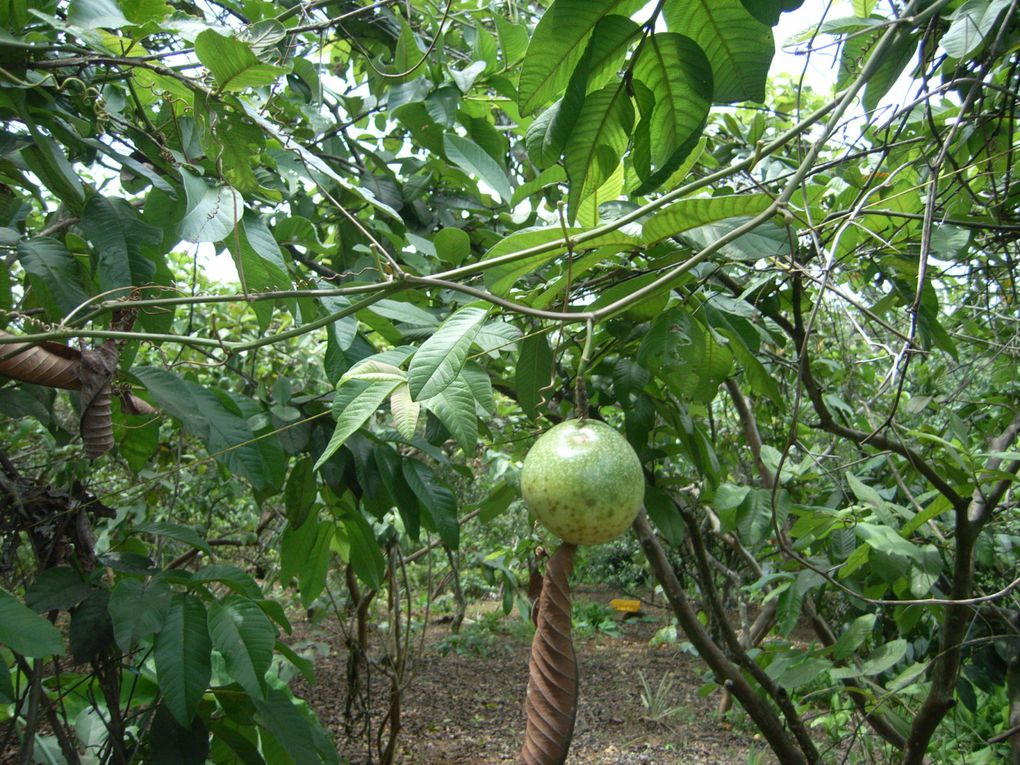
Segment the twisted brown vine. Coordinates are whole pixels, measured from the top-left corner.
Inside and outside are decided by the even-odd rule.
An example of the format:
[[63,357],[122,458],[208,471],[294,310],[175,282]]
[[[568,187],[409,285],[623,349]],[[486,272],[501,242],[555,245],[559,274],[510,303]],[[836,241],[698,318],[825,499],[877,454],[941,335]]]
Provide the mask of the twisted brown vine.
[[571,636],[571,604],[569,582],[576,545],[564,542],[549,560],[537,605],[536,631],[532,646],[526,702],[526,732],[520,758],[521,765],[563,765],[571,743],[577,708],[578,682],[577,663]]

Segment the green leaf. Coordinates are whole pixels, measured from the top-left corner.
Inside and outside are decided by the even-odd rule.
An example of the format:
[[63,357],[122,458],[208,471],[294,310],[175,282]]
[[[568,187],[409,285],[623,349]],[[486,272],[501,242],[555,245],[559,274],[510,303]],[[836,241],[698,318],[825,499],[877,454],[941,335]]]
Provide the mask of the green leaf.
[[171,606],[171,590],[166,584],[156,579],[150,579],[144,582],[137,579],[121,579],[112,590],[108,606],[113,625],[114,638],[119,648],[126,653],[136,648],[143,639],[161,630]]
[[402,469],[405,479],[425,510],[427,510],[433,521],[437,532],[446,546],[451,549],[457,549],[459,542],[459,523],[457,517],[457,504],[454,494],[446,484],[441,481],[427,465],[416,459],[405,459],[402,464]]
[[640,8],[642,4],[637,0],[555,0],[544,14],[536,27],[523,63],[518,88],[518,101],[522,114],[531,114],[544,105],[558,98],[565,88],[584,53],[587,42],[597,23],[604,17],[613,13],[627,17]]
[[953,13],[952,22],[949,28],[939,41],[941,48],[954,58],[964,60],[976,53],[987,41],[992,30],[996,28],[1000,16],[1011,4],[1011,0],[967,0]]
[[860,616],[853,620],[840,636],[833,648],[833,659],[842,660],[849,658],[864,642],[872,633],[878,616],[872,613]]
[[[471,240],[469,234],[462,229],[454,227],[446,227],[437,232],[432,239],[438,256],[442,261],[455,265],[460,265],[471,253]],[[509,202],[509,198],[503,200]]]
[[509,203],[513,195],[509,180],[503,168],[483,149],[470,139],[453,134],[447,133],[444,137],[444,149],[449,160],[466,172],[484,182],[498,197],[502,203]]
[[859,523],[854,527],[858,537],[870,547],[879,552],[908,558],[912,560],[919,560],[920,550],[916,546],[904,538],[894,529],[888,526],[868,523]]
[[917,49],[917,36],[908,29],[897,27],[894,38],[884,51],[879,66],[869,75],[862,97],[862,103],[866,112],[874,111],[882,99],[898,79],[911,61]]
[[88,29],[96,29],[103,28],[114,29],[131,25],[114,0],[73,0],[69,3],[68,12],[68,23]]
[[266,687],[265,675],[271,664],[276,635],[275,628],[256,603],[244,597],[232,595],[222,601],[210,603],[208,617],[208,627],[212,645],[224,656],[227,671],[245,690],[254,699],[265,699]]
[[690,230],[731,218],[744,217],[752,217],[761,213],[773,203],[772,198],[764,194],[746,194],[714,197],[683,199],[653,214],[643,225],[642,231],[644,243],[649,245]]
[[89,298],[82,286],[82,279],[78,266],[62,242],[48,237],[20,241],[17,248],[19,261],[27,274],[34,294],[52,320],[61,320]]
[[314,469],[319,470],[322,466],[345,442],[353,434],[369,419],[403,380],[389,380],[378,382],[354,379],[341,384],[338,388],[333,403],[333,413],[337,420],[337,425],[329,442],[315,464]]
[[92,587],[83,580],[78,572],[67,566],[56,566],[40,572],[25,593],[25,604],[38,613],[43,613],[53,610],[68,610],[77,605],[91,593]]
[[83,663],[93,660],[113,641],[113,628],[108,609],[110,595],[109,591],[102,589],[94,589],[82,603],[72,610],[69,632],[69,640],[73,659],[77,663]]
[[473,455],[478,447],[478,433],[475,400],[470,387],[462,375],[460,375],[433,397],[422,400],[421,405],[436,415],[467,455]]
[[488,314],[487,308],[469,306],[459,310],[446,319],[437,331],[423,343],[411,359],[407,375],[410,393],[416,401],[422,401],[438,394],[455,380],[460,373],[475,338]]
[[552,352],[545,332],[536,332],[525,337],[521,344],[521,349],[515,372],[515,387],[518,403],[525,414],[533,421],[537,416],[537,408],[547,397],[543,392],[552,382],[554,369]]
[[317,497],[317,484],[312,462],[310,458],[306,457],[297,461],[292,468],[285,487],[284,494],[286,513],[288,524],[295,528],[300,527],[308,517]]
[[860,670],[863,675],[876,675],[891,668],[905,657],[909,643],[904,638],[899,638],[878,646],[861,666]]
[[694,0],[688,3],[664,3],[663,10],[670,31],[682,34],[694,40],[703,50],[711,65],[714,87],[714,102],[729,103],[749,100],[761,103],[765,98],[765,86],[775,47],[771,29],[749,13],[739,0]]
[[353,513],[344,516],[341,521],[347,534],[350,545],[349,558],[356,575],[373,589],[377,590],[382,587],[386,564],[378,542],[372,529],[367,520],[359,513]]
[[85,188],[80,178],[60,147],[54,139],[39,132],[33,123],[29,122],[28,126],[33,138],[33,144],[25,147],[21,151],[21,156],[27,166],[60,201],[74,214],[79,214],[85,201]]
[[297,578],[302,604],[307,608],[324,589],[330,558],[330,546],[333,540],[334,532],[333,524],[326,522],[314,522],[309,520],[296,529],[289,527],[284,531],[281,543],[281,556],[280,579],[286,585],[293,576]]
[[[85,206],[80,224],[85,235],[91,241],[96,252],[95,276],[98,288],[104,292],[127,286],[149,284],[155,273],[155,264],[140,253],[143,244],[158,244],[162,239],[162,231],[143,222],[136,211],[124,199],[111,199],[99,194],[90,196]],[[128,293],[121,291],[113,294],[120,298]]]
[[355,380],[372,383],[387,383],[400,384],[406,381],[407,374],[398,367],[380,360],[374,356],[360,362],[341,377],[340,384],[342,385],[348,381]]
[[639,127],[637,135],[647,137],[647,143],[639,153],[635,142],[635,166],[640,178],[645,179],[669,166],[671,172],[697,144],[697,140],[704,128],[712,101],[713,90],[712,71],[708,61],[698,44],[689,38],[675,33],[658,33],[646,39],[633,69],[633,76],[647,87],[654,95],[653,108],[643,117],[644,127]]
[[234,37],[225,37],[208,28],[195,38],[195,54],[213,76],[220,91],[236,92],[272,84],[279,77],[287,72],[286,68],[264,63],[257,58],[249,45]]
[[774,26],[779,22],[781,13],[795,10],[801,6],[804,0],[741,0],[742,4],[756,19],[769,26]]
[[380,443],[373,449],[373,456],[380,473],[384,488],[399,512],[407,534],[415,543],[420,539],[420,507],[417,497],[408,485],[402,471],[402,458],[392,446]]
[[579,202],[596,191],[615,171],[629,142],[634,119],[634,112],[625,83],[621,80],[588,95],[565,147],[564,163],[570,183],[569,205],[572,220],[576,215]]
[[16,653],[32,658],[43,658],[53,655],[64,655],[65,651],[60,634],[50,622],[21,603],[6,591],[0,589],[0,644],[5,645]]
[[676,547],[682,544],[685,537],[685,529],[682,517],[678,509],[672,499],[658,488],[646,485],[644,502],[649,517],[666,540],[672,545]]
[[136,524],[132,529],[132,533],[146,533],[171,538],[188,546],[202,551],[207,555],[212,555],[211,549],[206,541],[200,537],[193,528],[168,522],[146,522],[148,523]]
[[256,701],[255,704],[261,725],[265,727],[296,765],[320,765],[324,762],[333,763],[337,761],[335,749],[322,729],[307,712],[304,703],[294,700],[287,692],[274,688],[270,688],[265,701]]
[[[545,264],[566,252],[566,247],[563,243],[564,234],[571,237],[588,231],[583,228],[569,228],[565,231],[560,225],[542,228],[526,229],[511,234],[491,247],[483,260],[505,259],[504,261],[486,268],[485,283],[490,290],[498,295],[506,295],[514,284],[523,277],[535,271]],[[638,249],[641,245],[641,240],[617,230],[596,237],[581,244],[575,244],[575,248],[616,248],[620,250]]]
[[209,733],[201,717],[196,717],[189,726],[181,726],[165,703],[159,705],[152,719],[152,724],[148,734],[149,748],[153,765],[204,765],[210,749],[209,740]]
[[198,704],[208,685],[211,675],[211,642],[208,634],[206,608],[195,595],[184,594],[174,596],[162,630],[157,635],[154,648],[154,655],[159,687],[167,707],[175,719],[182,727],[190,728],[197,710]]
[[[253,211],[244,211],[236,233],[228,235],[225,242],[234,259],[240,281],[244,290],[252,292],[285,291],[293,288],[280,248],[272,234],[260,218]],[[262,332],[267,328],[272,317],[272,305],[266,301],[253,304]]]
[[181,240],[195,243],[206,242],[216,242],[226,239],[242,216],[246,207],[241,194],[231,187],[226,185],[212,186],[205,179],[180,170],[186,194],[186,202],[185,213],[179,225],[178,235]]

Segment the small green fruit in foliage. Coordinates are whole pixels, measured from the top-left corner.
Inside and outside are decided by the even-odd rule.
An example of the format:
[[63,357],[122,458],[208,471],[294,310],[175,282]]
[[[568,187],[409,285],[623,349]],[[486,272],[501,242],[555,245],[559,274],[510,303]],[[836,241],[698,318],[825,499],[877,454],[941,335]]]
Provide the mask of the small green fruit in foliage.
[[525,458],[521,478],[522,493],[531,512],[554,534],[566,542],[577,544],[599,544],[615,538],[631,524],[643,502],[645,484],[640,460],[624,437],[605,423],[594,420],[568,420],[553,427],[537,440]]

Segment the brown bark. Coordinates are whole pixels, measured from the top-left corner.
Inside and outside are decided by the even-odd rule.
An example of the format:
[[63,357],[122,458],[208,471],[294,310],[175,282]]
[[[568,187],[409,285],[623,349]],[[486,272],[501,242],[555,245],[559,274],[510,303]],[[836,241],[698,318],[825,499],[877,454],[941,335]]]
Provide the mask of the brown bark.
[[571,743],[577,707],[578,685],[577,664],[571,637],[571,607],[569,577],[572,570],[575,545],[564,542],[548,562],[539,602],[537,627],[532,646],[526,702],[526,731],[519,762],[523,765],[563,765]]

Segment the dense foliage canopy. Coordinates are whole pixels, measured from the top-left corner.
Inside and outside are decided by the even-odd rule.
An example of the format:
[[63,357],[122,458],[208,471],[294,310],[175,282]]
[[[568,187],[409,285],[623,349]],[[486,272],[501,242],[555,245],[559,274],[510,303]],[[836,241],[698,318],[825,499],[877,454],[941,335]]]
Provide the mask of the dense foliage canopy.
[[[0,718],[49,761],[172,762],[338,762],[334,743],[287,684],[310,664],[284,641],[292,591],[308,609],[343,596],[363,631],[374,593],[389,631],[393,700],[376,756],[392,759],[406,668],[416,561],[439,560],[457,577],[474,560],[513,606],[536,544],[549,542],[521,509],[516,471],[534,436],[573,414],[604,419],[626,435],[646,471],[645,509],[633,529],[688,641],[784,764],[870,756],[880,761],[997,762],[1020,757],[1020,517],[1016,479],[1020,461],[1020,315],[1017,291],[1019,25],[1015,0],[854,1],[825,10],[793,0],[557,0],[531,4],[417,0],[2,0],[0,13],[0,316],[0,413],[0,528],[2,543]],[[824,86],[771,69],[779,19],[794,19],[803,62],[833,64]],[[794,642],[797,623],[814,628],[814,642]]]

